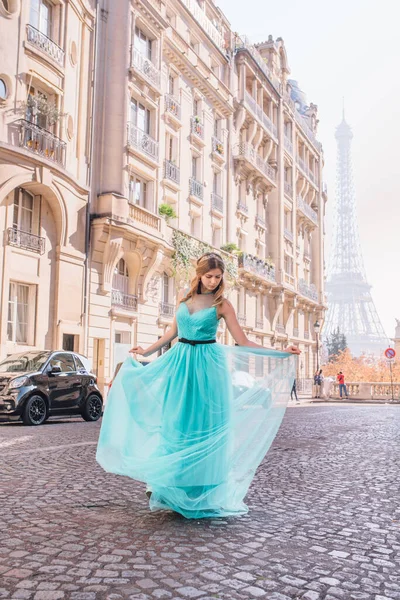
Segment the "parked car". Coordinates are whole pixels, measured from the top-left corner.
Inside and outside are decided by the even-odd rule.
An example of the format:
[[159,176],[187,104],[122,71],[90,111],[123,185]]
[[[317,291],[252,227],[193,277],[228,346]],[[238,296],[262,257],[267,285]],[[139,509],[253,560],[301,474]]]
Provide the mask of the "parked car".
[[95,421],[99,419],[103,410],[103,401],[102,396],[97,386],[96,376],[92,373],[87,358],[74,352],[58,351],[29,351],[24,353],[10,355],[0,363],[0,421],[13,421],[22,420],[25,425],[41,425],[50,416],[79,414],[87,421]]

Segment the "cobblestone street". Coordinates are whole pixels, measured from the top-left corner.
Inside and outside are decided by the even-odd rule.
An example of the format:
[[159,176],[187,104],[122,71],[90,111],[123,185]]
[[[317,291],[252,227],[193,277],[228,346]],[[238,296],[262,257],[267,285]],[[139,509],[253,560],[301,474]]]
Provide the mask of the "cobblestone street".
[[237,599],[264,598],[270,600],[305,599],[400,600],[400,475],[399,456],[400,408],[396,406],[303,406],[289,408],[276,440],[258,472],[247,498],[250,511],[245,517],[220,520],[188,521],[173,513],[149,513],[143,486],[126,478],[104,473],[94,460],[99,424],[74,420],[52,421],[36,429],[14,424],[0,425],[1,474],[0,597],[39,600],[72,599],[76,600]]

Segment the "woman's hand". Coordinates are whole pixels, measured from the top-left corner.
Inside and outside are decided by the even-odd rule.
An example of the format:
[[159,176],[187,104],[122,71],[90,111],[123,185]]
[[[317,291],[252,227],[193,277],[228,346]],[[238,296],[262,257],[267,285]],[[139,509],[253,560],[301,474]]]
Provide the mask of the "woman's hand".
[[140,346],[136,346],[138,347],[134,347],[129,350],[129,353],[143,355],[145,354],[145,350]]
[[301,352],[297,346],[291,345],[284,349],[284,352],[287,352],[292,354],[299,355],[301,354]]

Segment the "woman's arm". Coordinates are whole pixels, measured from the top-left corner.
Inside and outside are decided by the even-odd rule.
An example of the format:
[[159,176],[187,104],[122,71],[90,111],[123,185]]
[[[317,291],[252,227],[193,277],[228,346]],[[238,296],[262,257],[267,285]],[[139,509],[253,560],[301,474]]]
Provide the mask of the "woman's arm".
[[[224,318],[228,329],[235,341],[240,346],[245,346],[265,349],[266,348],[249,340],[238,322],[234,309],[230,301],[225,299],[222,304],[219,311],[219,316]],[[294,354],[300,354],[300,350],[294,346],[289,346],[283,351]]]
[[174,318],[172,325],[160,339],[145,350],[140,346],[135,347],[131,348],[130,353],[135,353],[147,357],[149,356],[173,340],[177,335],[177,327],[176,318]]

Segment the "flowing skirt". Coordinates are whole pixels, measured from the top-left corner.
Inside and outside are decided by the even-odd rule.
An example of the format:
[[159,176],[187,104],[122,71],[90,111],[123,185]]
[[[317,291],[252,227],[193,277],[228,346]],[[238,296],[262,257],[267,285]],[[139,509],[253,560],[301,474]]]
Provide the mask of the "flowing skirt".
[[127,476],[147,483],[152,491],[150,506],[151,510],[171,509],[188,518],[216,517],[242,514],[248,511],[244,499],[255,472],[275,437],[285,412],[295,374],[296,358],[290,354],[254,348],[225,346],[218,344],[193,346],[177,342],[172,349],[145,367],[130,357],[126,359],[114,382],[107,400],[97,450],[97,461],[106,471]]

